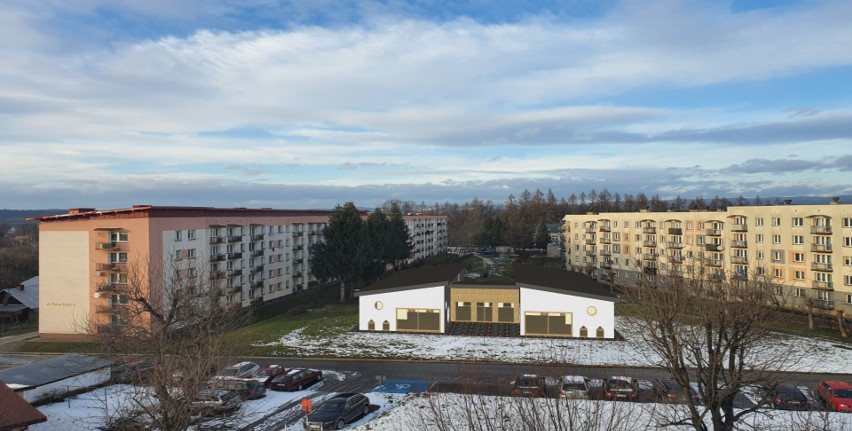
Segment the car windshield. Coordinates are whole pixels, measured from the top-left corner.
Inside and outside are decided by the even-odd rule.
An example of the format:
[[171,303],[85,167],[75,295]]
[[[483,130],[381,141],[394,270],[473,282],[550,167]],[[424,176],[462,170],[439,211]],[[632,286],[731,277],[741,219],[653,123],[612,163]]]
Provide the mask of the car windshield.
[[837,389],[839,390],[834,390],[833,393],[834,397],[839,398],[852,398],[852,389]]
[[231,367],[224,369],[221,373],[222,376],[237,376],[240,374],[238,369],[236,368],[229,368]]
[[292,380],[291,376],[277,376],[271,381],[274,383],[284,383],[288,382]]
[[630,382],[622,380],[611,380],[609,383],[610,387],[618,389],[632,389],[632,386]]
[[574,382],[570,383],[567,383],[563,384],[563,389],[566,390],[585,390],[585,386],[581,383]]
[[517,382],[516,384],[519,386],[536,386],[540,384],[540,382],[539,378],[526,376],[527,377],[520,377]]
[[339,412],[343,410],[345,404],[345,400],[330,400],[320,405],[317,411],[326,412]]

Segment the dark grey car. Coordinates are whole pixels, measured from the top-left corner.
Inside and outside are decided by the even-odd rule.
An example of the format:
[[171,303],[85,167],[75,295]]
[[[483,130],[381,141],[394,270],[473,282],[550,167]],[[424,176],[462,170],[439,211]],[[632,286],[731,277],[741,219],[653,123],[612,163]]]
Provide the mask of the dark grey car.
[[358,393],[341,393],[327,400],[321,404],[312,413],[305,417],[304,425],[306,430],[322,430],[341,429],[348,423],[361,416],[367,415],[370,411],[370,403],[368,398],[362,394]]

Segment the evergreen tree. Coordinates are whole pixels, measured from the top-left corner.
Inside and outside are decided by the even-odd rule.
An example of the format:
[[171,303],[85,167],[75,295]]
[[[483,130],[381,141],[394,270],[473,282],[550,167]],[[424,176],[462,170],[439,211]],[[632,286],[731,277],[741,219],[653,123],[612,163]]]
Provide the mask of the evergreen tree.
[[412,257],[413,252],[413,245],[411,241],[408,229],[403,218],[401,208],[397,205],[392,204],[390,211],[388,243],[384,263],[392,263],[395,268],[399,262],[404,261]]
[[335,208],[330,215],[329,222],[323,230],[323,240],[311,246],[311,271],[321,281],[336,280],[340,282],[340,295],[341,303],[345,301],[354,283],[363,280],[365,275],[376,274],[378,261],[374,253],[367,226],[362,220],[361,216],[354,203],[350,201]]

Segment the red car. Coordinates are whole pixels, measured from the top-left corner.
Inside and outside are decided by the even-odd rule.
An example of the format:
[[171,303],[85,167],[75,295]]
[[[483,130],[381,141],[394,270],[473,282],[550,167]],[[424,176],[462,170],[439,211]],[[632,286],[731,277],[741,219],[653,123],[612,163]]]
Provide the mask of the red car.
[[273,378],[278,375],[286,373],[288,370],[282,366],[278,365],[267,365],[269,366],[264,366],[256,370],[252,378],[263,383],[265,387],[269,387]]
[[270,383],[269,388],[273,390],[292,391],[300,391],[322,380],[322,372],[317,370],[301,369],[292,369],[284,373],[273,377]]
[[843,381],[824,381],[817,385],[817,396],[822,403],[831,410],[842,412],[852,412],[852,385]]

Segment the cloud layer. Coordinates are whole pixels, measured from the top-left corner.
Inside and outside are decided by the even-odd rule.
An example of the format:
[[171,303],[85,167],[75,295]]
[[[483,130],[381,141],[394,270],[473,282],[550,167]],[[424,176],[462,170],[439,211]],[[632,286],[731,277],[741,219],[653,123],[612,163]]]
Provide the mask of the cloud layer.
[[[852,2],[820,1],[766,9],[736,10],[722,2],[661,1],[602,5],[577,1],[574,10],[550,4],[511,3],[493,12],[477,10],[474,3],[429,9],[417,3],[357,3],[341,10],[329,6],[256,0],[252,2],[45,2],[45,8],[16,0],[0,5],[0,190],[3,206],[22,208],[87,206],[118,207],[135,203],[316,208],[351,199],[367,207],[391,198],[432,201],[463,201],[475,196],[499,200],[524,188],[552,188],[559,197],[592,189],[664,195],[852,194],[848,177],[852,156],[852,111],[848,94],[817,98],[808,91],[812,74],[849,75],[852,68]],[[775,103],[778,93],[795,102]],[[716,94],[716,101],[703,103],[706,94]]]

